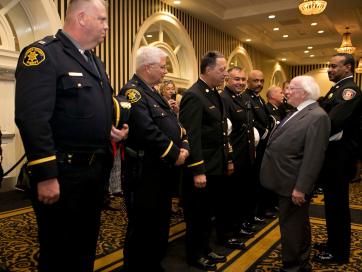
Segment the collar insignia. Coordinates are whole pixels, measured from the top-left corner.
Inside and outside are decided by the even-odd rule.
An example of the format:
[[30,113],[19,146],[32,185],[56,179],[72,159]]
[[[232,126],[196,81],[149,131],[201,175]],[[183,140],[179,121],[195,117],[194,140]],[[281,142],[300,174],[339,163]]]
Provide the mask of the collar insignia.
[[331,99],[333,95],[333,93],[331,93],[328,97],[328,99]]

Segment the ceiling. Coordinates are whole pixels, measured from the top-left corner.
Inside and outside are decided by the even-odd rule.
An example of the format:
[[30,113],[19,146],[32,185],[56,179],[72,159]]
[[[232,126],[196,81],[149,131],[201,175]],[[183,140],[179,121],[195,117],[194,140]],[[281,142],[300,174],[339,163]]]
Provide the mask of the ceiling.
[[[301,14],[298,7],[302,0],[181,0],[181,4],[175,5],[173,0],[163,0],[168,4],[188,13],[214,26],[247,43],[280,61],[284,59],[287,65],[298,65],[322,63],[328,62],[333,54],[337,53],[335,49],[341,46],[342,36],[347,26],[351,34],[353,46],[357,48],[354,54],[356,60],[362,57],[362,0],[327,0],[327,6],[323,14],[307,16]],[[270,20],[269,15],[276,15]],[[318,23],[312,27],[311,23]],[[280,29],[275,32],[275,28]],[[252,40],[247,42],[247,38]]]

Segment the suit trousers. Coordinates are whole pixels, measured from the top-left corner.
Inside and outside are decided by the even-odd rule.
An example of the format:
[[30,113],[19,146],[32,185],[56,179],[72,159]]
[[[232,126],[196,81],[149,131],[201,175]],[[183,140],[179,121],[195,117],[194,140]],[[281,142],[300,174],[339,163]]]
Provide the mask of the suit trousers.
[[193,176],[188,173],[184,180],[185,222],[186,220],[186,251],[189,261],[201,258],[212,251],[209,245],[209,240],[211,235],[212,223],[212,215],[215,215],[215,222],[218,242],[222,241],[232,237],[232,222],[230,214],[230,196],[228,193],[231,191],[224,176],[220,175],[206,176],[207,182],[206,187],[202,188],[198,188],[194,186]]
[[91,165],[79,165],[75,164],[69,165],[58,163],[59,174],[57,178],[60,186],[60,199],[54,204],[50,205],[46,205],[38,201],[37,184],[31,185],[31,192],[32,202],[37,219],[40,249],[39,264],[38,266],[39,272],[62,272],[66,271],[83,272],[92,272],[95,258],[97,241],[100,225],[101,208],[102,198],[102,180],[104,168],[102,161],[103,156],[99,156]]
[[347,175],[338,169],[322,168],[320,177],[324,191],[325,210],[328,241],[330,253],[339,260],[349,260],[351,239],[351,218],[349,206],[349,181],[346,177]]
[[[124,248],[124,271],[163,271],[161,263],[167,252],[170,222],[172,198],[172,190],[173,186],[172,182],[175,178],[172,174],[175,169],[160,159],[146,155],[143,166],[144,172],[141,180],[131,180],[125,177],[125,181],[122,184],[126,203],[128,222]],[[140,252],[143,252],[141,260],[140,257]],[[124,167],[129,167],[129,164]]]
[[280,230],[281,234],[282,256],[282,260],[283,266],[281,271],[288,272],[299,272],[301,271],[306,272],[313,271],[309,260],[311,249],[311,228],[309,218],[310,197],[306,196],[306,202],[300,206],[294,204],[291,197],[286,197],[279,195],[278,197]]

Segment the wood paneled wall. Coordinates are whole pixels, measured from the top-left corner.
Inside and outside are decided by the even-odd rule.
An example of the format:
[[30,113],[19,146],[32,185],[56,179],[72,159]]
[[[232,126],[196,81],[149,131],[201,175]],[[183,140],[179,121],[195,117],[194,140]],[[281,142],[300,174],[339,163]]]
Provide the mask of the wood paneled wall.
[[[324,63],[325,64],[304,65],[300,66],[291,66],[290,68],[290,72],[291,78],[293,78],[297,76],[303,75],[313,70],[324,68],[328,68],[328,64]],[[354,71],[354,80],[357,85],[361,88],[362,88],[362,74],[360,73],[355,73]],[[355,68],[358,67],[358,61],[355,61]]]
[[[108,16],[109,31],[104,42],[95,49],[95,53],[105,62],[107,72],[110,76],[112,85],[117,92],[132,76],[129,67],[132,47],[137,33],[142,24],[148,17],[157,12],[166,12],[171,14],[178,18],[187,31],[195,49],[196,58],[199,64],[203,55],[210,50],[216,50],[221,52],[227,58],[234,49],[244,45],[241,41],[194,17],[158,0],[107,0],[109,5]],[[70,0],[53,0],[58,11],[62,22],[64,22],[67,6]],[[253,61],[253,54],[255,50],[247,45],[245,48]]]

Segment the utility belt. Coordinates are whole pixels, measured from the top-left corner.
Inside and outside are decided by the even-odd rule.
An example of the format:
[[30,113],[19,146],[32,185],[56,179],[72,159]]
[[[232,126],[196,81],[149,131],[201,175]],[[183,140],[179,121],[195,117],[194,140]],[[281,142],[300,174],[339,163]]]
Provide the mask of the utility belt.
[[99,159],[104,156],[104,154],[92,153],[79,153],[61,152],[57,152],[56,155],[56,159],[58,163],[66,164],[71,165],[71,164],[84,165],[90,165],[95,162],[96,159]]

